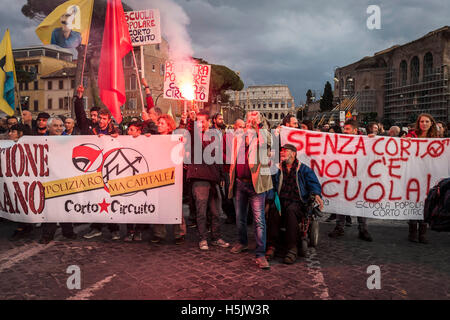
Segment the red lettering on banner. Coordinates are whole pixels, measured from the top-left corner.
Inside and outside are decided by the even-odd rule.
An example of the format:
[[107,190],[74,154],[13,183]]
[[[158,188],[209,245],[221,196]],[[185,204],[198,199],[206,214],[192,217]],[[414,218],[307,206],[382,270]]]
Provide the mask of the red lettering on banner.
[[379,142],[384,140],[384,138],[380,138],[378,139],[374,142],[372,146],[372,150],[374,153],[375,154],[381,156],[383,155],[383,153],[377,152],[376,147]]
[[28,182],[24,182],[25,190],[25,195],[22,191],[18,182],[13,182],[13,184],[15,191],[16,198],[18,198],[22,208],[25,214],[28,215],[28,206],[26,200],[27,198],[28,200],[28,187],[29,183]]
[[[15,144],[12,148],[11,150],[12,164],[12,170],[15,176],[18,177],[22,176],[24,172],[25,166],[25,155],[23,147],[19,144]],[[17,168],[16,158],[17,154],[16,154],[18,149],[19,149],[19,160],[20,168],[18,171]]]
[[325,160],[323,159],[321,159],[321,166],[319,165],[315,159],[311,159],[311,168],[314,172],[317,167],[317,170],[316,170],[320,177],[322,177],[324,176]]
[[328,146],[329,144],[332,153],[335,154],[336,154],[337,150],[338,140],[338,135],[336,134],[334,134],[334,145],[331,139],[331,135],[325,135],[325,139],[324,154],[328,154]]
[[390,180],[390,187],[389,200],[391,201],[395,201],[400,200],[402,199],[401,195],[400,197],[394,197],[393,195],[394,185],[394,181],[392,180]]
[[362,149],[364,156],[368,155],[367,154],[365,148],[364,140],[363,137],[360,137],[358,143],[355,148],[354,154],[357,154],[359,149]]
[[373,178],[377,178],[381,177],[381,174],[373,174],[372,171],[372,167],[378,163],[383,162],[382,160],[376,160],[370,164],[367,168],[367,172],[369,175],[369,177]]
[[6,151],[6,169],[5,176],[8,177],[12,177],[11,166],[11,158],[10,151],[11,153],[11,148],[7,148]]
[[347,172],[350,170],[352,174],[353,177],[356,177],[357,175],[357,160],[355,157],[353,160],[353,168],[351,165],[349,160],[345,160],[344,169],[344,176],[342,177],[346,178],[347,176]]
[[431,178],[431,174],[427,174],[427,185],[426,194],[428,195],[430,188]]
[[345,154],[350,155],[355,154],[351,151],[344,151],[344,148],[348,146],[354,139],[354,137],[352,136],[347,136],[343,135],[339,138],[343,139],[347,139],[348,141],[339,149],[339,153],[341,154]]
[[401,155],[399,155],[403,158],[404,157],[404,153],[407,153],[408,156],[410,156],[410,154],[408,150],[409,149],[411,145],[411,141],[410,141],[406,139],[402,139],[400,140],[401,148]]
[[321,138],[322,136],[322,134],[307,133],[306,136],[306,155],[310,156],[313,155],[319,155],[322,153],[319,151],[312,151],[311,148],[316,147],[320,147],[322,143],[318,142],[314,142],[316,143],[310,141],[311,138]]
[[298,151],[302,150],[304,146],[303,141],[302,143],[301,139],[296,139],[304,135],[306,133],[303,131],[293,131],[291,132],[290,132],[287,138],[288,142],[293,145],[296,146],[297,150]]
[[15,209],[14,209],[7,185],[8,184],[4,183],[4,202],[3,200],[4,207],[4,211],[8,211],[10,213],[15,213]]
[[373,174],[372,172],[372,168],[375,164],[380,163],[383,161],[381,160],[377,160],[373,161],[368,167],[368,170],[367,170],[369,177],[373,178],[377,178],[381,177],[381,174]]
[[49,176],[49,170],[47,166],[46,168],[46,164],[48,167],[48,157],[45,153],[45,151],[48,151],[49,149],[48,145],[39,145],[40,151],[40,177]]
[[347,201],[351,201],[355,200],[358,196],[360,192],[362,184],[361,181],[358,181],[358,188],[354,196],[353,197],[349,197],[348,194],[348,180],[345,181],[344,194],[345,198]]
[[[366,189],[364,193],[364,199],[365,201],[375,203],[380,201],[384,198],[385,192],[384,186],[381,183],[377,182],[369,185]],[[375,187],[373,186],[377,186],[381,188],[382,192],[381,196],[379,198],[373,199],[368,198],[367,194],[372,187]]]
[[32,170],[35,177],[39,176],[38,175],[37,163],[38,159],[37,155],[38,145],[35,144],[33,145],[34,149],[35,153],[34,151],[35,156],[33,158],[33,155],[29,145],[27,144],[25,144],[25,149],[27,156],[28,161],[27,162],[25,174],[27,176],[29,176],[28,166],[28,162],[30,165]]
[[390,177],[397,178],[397,179],[401,179],[401,176],[399,175],[394,174],[392,170],[395,169],[399,169],[402,167],[399,165],[394,165],[394,162],[401,161],[405,161],[405,162],[409,159],[394,158],[390,158],[392,159],[388,159],[389,163],[388,165],[389,173]]
[[412,139],[411,142],[415,142],[417,145],[416,153],[415,156],[418,157],[420,153],[420,144],[422,143],[426,143],[429,141],[426,139]]
[[[35,214],[40,214],[43,212],[45,205],[45,194],[43,185],[39,182],[33,182],[30,187],[29,192],[29,204],[31,211]],[[36,208],[35,203],[35,189],[37,188],[39,189],[39,193],[38,204],[39,204],[38,208]]]
[[[394,138],[390,138],[387,142],[385,146],[385,151],[388,155],[393,156],[397,155],[399,151],[399,149],[396,140]],[[395,152],[391,153],[389,149],[389,144],[390,146],[391,142],[393,142],[395,147]]]
[[[416,202],[419,202],[420,198],[420,185],[418,180],[414,178],[413,178],[408,181],[406,195],[407,196],[407,200],[410,200],[410,193],[413,192],[417,192],[417,198]],[[414,182],[416,184],[416,188],[412,188],[411,186]]]
[[340,194],[338,193],[334,193],[336,194],[329,195],[324,192],[325,186],[330,183],[335,183],[340,184],[340,181],[336,179],[332,180],[329,180],[323,183],[322,186],[322,195],[328,198],[333,198],[338,196]]
[[[328,176],[326,177],[334,178],[339,177],[342,173],[342,168],[341,164],[339,160],[333,160],[326,166],[325,173]],[[336,163],[338,168],[338,172],[335,174],[330,173],[329,167]]]

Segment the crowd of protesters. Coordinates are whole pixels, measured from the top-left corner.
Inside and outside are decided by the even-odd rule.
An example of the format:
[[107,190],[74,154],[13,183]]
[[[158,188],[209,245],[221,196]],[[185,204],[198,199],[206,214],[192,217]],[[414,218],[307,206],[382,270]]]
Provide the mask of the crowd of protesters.
[[[323,203],[320,183],[313,170],[298,160],[295,146],[288,144],[280,147],[280,166],[275,174],[269,173],[269,164],[261,161],[260,146],[265,145],[268,159],[272,153],[268,121],[257,111],[249,111],[243,119],[237,119],[228,131],[222,115],[218,113],[210,117],[209,113],[199,110],[182,114],[178,125],[171,115],[164,114],[154,104],[147,82],[142,79],[146,94],[147,108],[140,119],[135,118],[122,130],[114,124],[109,109],[92,107],[87,118],[84,108],[83,99],[84,88],[80,86],[74,99],[75,119],[54,117],[42,111],[34,121],[29,110],[21,111],[21,122],[14,115],[0,120],[0,138],[17,141],[23,136],[82,135],[109,135],[113,138],[125,133],[134,137],[142,135],[168,135],[179,129],[186,129],[191,135],[203,137],[213,131],[222,133],[216,136],[223,139],[223,164],[190,161],[183,167],[183,200],[189,204],[189,216],[186,222],[182,213],[182,223],[173,227],[175,243],[180,246],[184,243],[188,226],[197,229],[199,250],[207,251],[210,245],[225,248],[231,247],[230,253],[238,254],[248,250],[248,224],[254,224],[256,264],[263,269],[270,268],[269,262],[274,256],[279,237],[284,237],[286,253],[284,262],[290,264],[296,262],[300,217],[305,214],[307,199],[313,197],[316,205],[323,209]],[[380,135],[407,138],[427,138],[448,137],[447,126],[441,122],[436,122],[430,114],[421,114],[414,125],[403,127],[394,125],[385,131],[382,123],[371,122],[364,128],[359,126],[357,120],[347,120],[343,127],[326,124],[318,128],[309,120],[300,121],[293,115],[289,114],[275,128],[284,126],[301,129],[343,134],[376,136]],[[125,237],[121,238],[119,224],[108,223],[107,227],[113,240],[126,242],[143,241],[143,234],[147,229],[151,232],[150,243],[159,243],[167,237],[166,225],[127,224]],[[329,236],[335,238],[344,236],[344,226],[352,226],[352,218],[337,212],[331,213],[326,222],[336,221],[336,226]],[[426,234],[427,225],[423,221],[411,220],[409,224],[409,241],[427,243]],[[236,224],[236,240],[234,246],[224,240],[221,233],[222,217],[227,224]],[[44,223],[39,243],[46,244],[53,240],[57,227],[56,223]],[[12,241],[28,237],[35,224],[19,223],[11,238]],[[373,241],[368,231],[366,218],[358,217],[359,238],[366,241]],[[104,224],[92,223],[84,238],[89,239],[102,236]],[[77,239],[72,223],[60,223],[63,236],[69,239]],[[201,138],[202,152],[214,140]],[[279,206],[274,202],[273,192],[278,196]],[[226,145],[231,141],[232,147]],[[194,158],[191,152],[188,157]]]

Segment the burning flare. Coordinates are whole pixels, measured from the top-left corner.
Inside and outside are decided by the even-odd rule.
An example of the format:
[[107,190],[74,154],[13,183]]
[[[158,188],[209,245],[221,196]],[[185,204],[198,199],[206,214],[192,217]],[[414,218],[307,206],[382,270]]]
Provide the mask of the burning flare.
[[195,95],[194,92],[194,88],[192,84],[193,83],[184,82],[186,83],[181,84],[180,89],[181,92],[183,96],[186,100],[194,100]]

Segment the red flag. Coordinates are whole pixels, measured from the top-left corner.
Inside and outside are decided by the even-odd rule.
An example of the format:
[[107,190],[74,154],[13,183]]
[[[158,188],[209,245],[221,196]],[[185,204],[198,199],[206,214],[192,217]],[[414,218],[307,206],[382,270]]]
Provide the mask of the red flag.
[[103,38],[101,55],[98,78],[98,84],[100,92],[100,97],[103,102],[108,108],[117,122],[121,124],[122,118],[120,108],[126,101],[124,76],[122,62],[123,57],[132,50],[132,45],[121,0],[108,0]]

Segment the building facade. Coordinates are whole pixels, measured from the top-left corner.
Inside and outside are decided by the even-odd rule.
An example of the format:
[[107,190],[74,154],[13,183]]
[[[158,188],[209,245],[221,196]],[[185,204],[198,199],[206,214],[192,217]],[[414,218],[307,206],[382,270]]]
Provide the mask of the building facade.
[[450,27],[446,26],[429,33],[418,39],[403,45],[397,45],[376,53],[371,57],[366,57],[359,61],[344,67],[335,69],[335,79],[334,96],[339,100],[356,96],[358,101],[353,112],[358,114],[359,118],[365,114],[376,112],[379,120],[386,120],[393,124],[408,124],[414,122],[420,113],[430,113],[438,121],[450,122],[450,85],[448,80],[450,64]]
[[271,126],[278,125],[286,115],[291,114],[296,115],[296,111],[294,99],[287,85],[263,85],[261,86],[249,86],[248,88],[241,91],[226,91],[230,98],[229,102],[231,106],[240,106],[245,112],[252,111],[258,111],[264,115]]
[[59,115],[67,112],[73,94],[74,78],[74,73],[72,71],[76,66],[71,52],[67,50],[51,45],[43,45],[17,49],[13,49],[13,53],[17,70],[23,70],[35,74],[35,78],[30,82],[22,82],[18,84],[20,96],[21,105],[29,110],[35,115],[40,112],[48,112],[52,115]]

